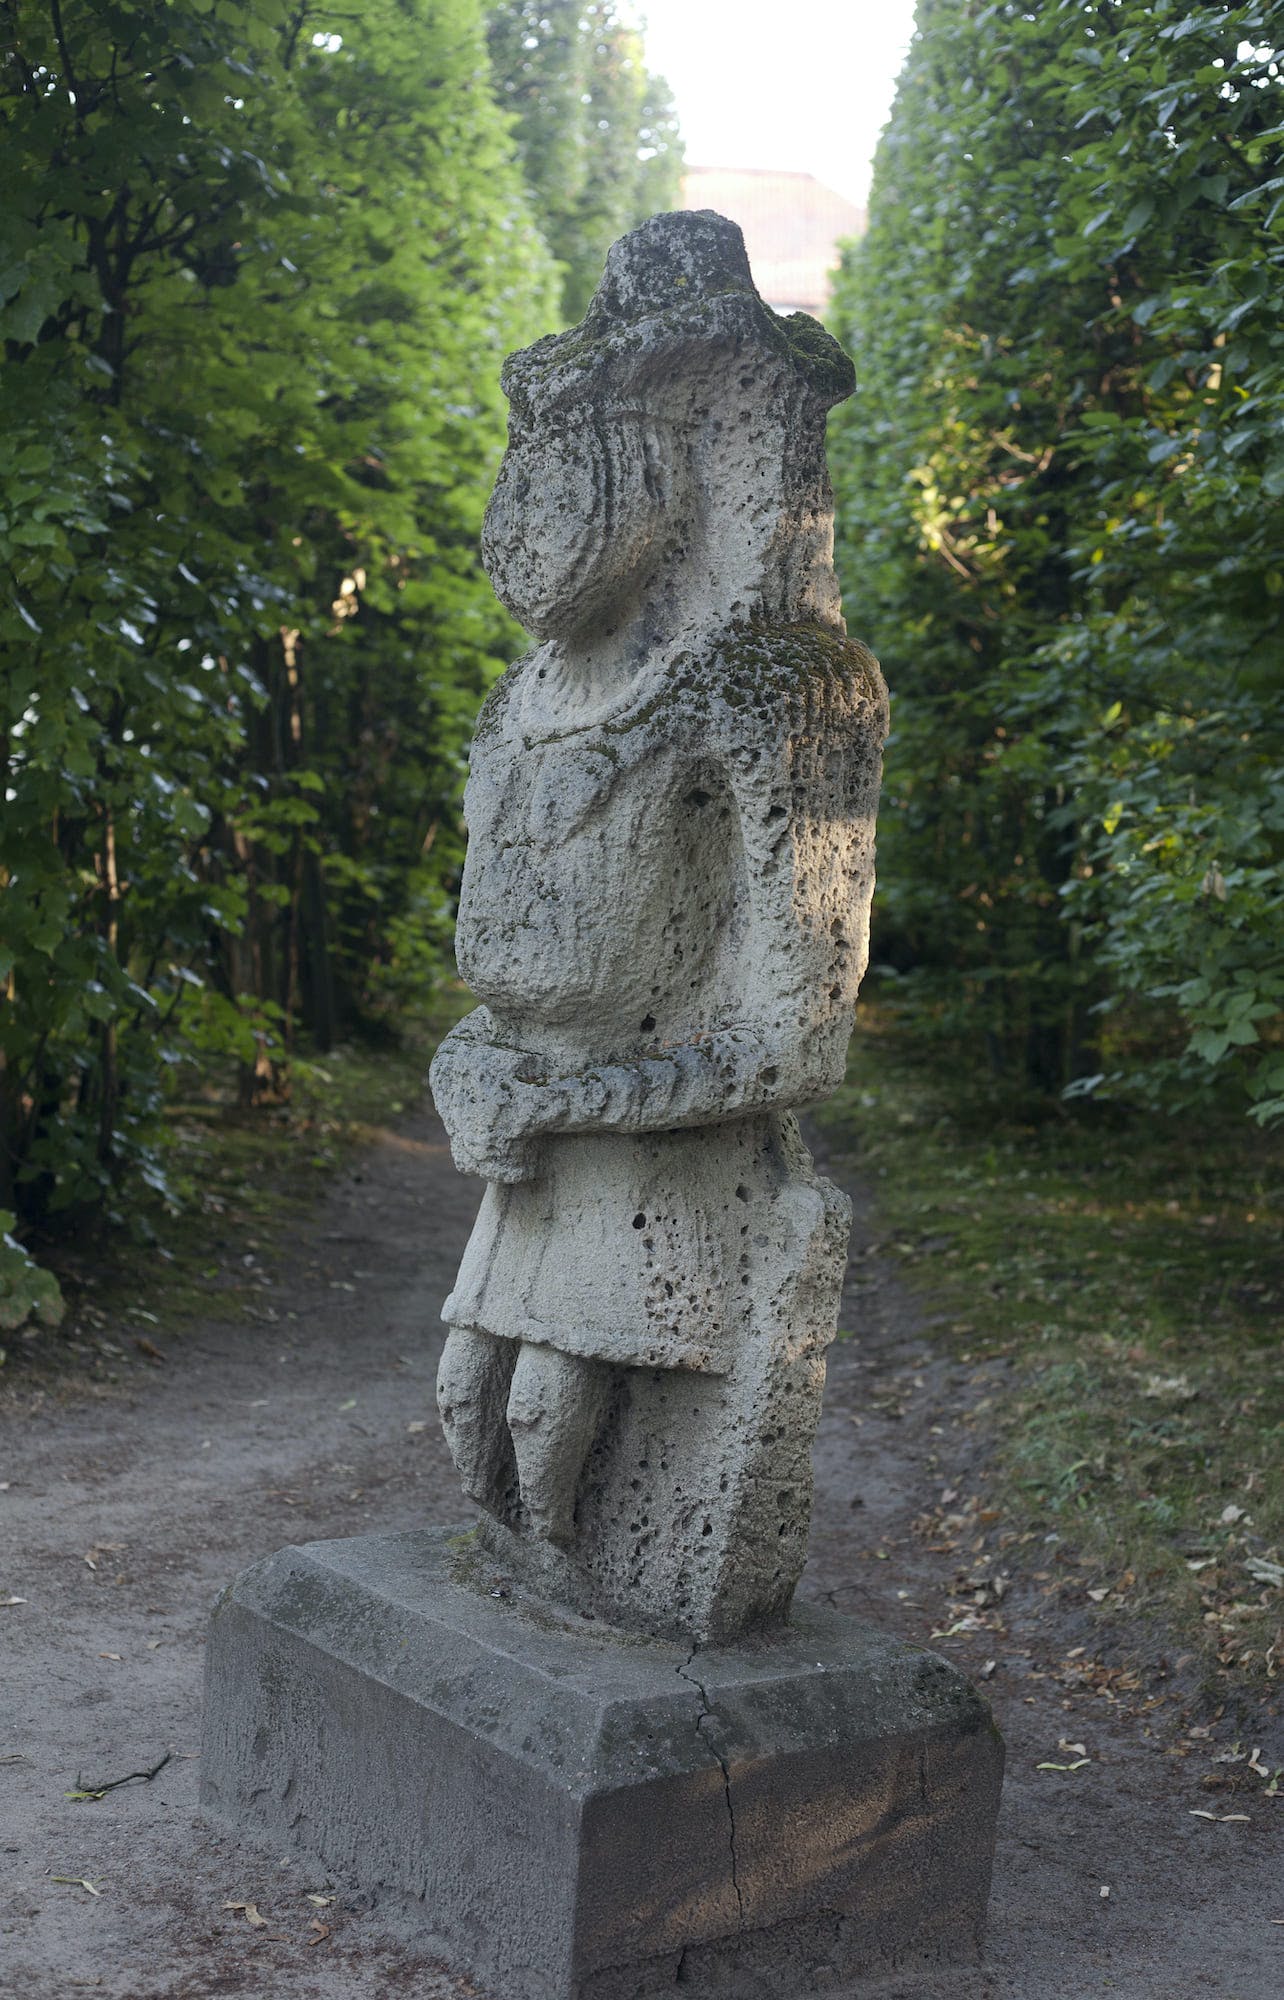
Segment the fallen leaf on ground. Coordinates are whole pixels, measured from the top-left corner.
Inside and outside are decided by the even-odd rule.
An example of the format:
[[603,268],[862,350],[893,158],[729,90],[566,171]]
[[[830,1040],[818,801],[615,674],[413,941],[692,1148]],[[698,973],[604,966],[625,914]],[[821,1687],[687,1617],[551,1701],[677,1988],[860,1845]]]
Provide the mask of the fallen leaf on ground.
[[1218,1823],[1231,1823],[1235,1822],[1250,1823],[1250,1816],[1246,1814],[1219,1814],[1199,1809],[1188,1809],[1191,1816]]
[[266,1928],[268,1920],[262,1916],[253,1902],[227,1902],[221,1907],[226,1911],[243,1913],[248,1923],[254,1928]]
[[75,1878],[58,1875],[53,1875],[49,1879],[54,1882],[81,1887],[93,1896],[98,1897],[102,1896],[102,1891],[96,1887],[86,1878]]
[[1036,1770],[1042,1770],[1062,1772],[1074,1772],[1090,1764],[1092,1760],[1085,1756],[1069,1764],[1047,1761],[1036,1764]]
[[1151,1374],[1141,1392],[1143,1397],[1184,1402],[1195,1399],[1199,1393],[1198,1388],[1191,1384],[1186,1375],[1167,1377]]
[[8,1608],[22,1605],[28,1602],[25,1598],[10,1594],[0,1596],[0,1607]]
[[100,1652],[98,1658],[119,1663],[122,1663],[122,1655],[112,1652]]
[[1057,1744],[1058,1749],[1081,1760],[1089,1761],[1086,1745],[1079,1743],[1073,1743],[1060,1738]]
[[986,1630],[986,1622],[981,1618],[973,1614],[966,1614],[946,1628],[935,1629],[929,1634],[932,1639],[953,1637],[961,1633]]
[[309,1946],[314,1946],[324,1941],[330,1937],[332,1927],[315,1917],[311,1922],[311,1929],[317,1934],[305,1940]]
[[414,1435],[422,1433],[427,1429],[427,1424],[423,1421],[415,1421],[407,1424],[407,1430],[408,1434]]
[[332,1904],[335,1900],[334,1895],[324,1895],[312,1893],[308,1893],[305,1899],[320,1909]]
[[149,1339],[144,1336],[134,1336],[134,1345],[146,1358],[156,1364],[162,1364],[167,1360],[167,1356]]

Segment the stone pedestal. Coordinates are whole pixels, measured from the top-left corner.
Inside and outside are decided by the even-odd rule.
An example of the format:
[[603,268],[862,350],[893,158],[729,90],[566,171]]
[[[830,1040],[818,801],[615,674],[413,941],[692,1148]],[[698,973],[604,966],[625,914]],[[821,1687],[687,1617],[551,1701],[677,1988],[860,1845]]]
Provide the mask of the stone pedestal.
[[824,1608],[796,1604],[788,1627],[717,1650],[626,1637],[592,1621],[520,1601],[468,1531],[387,1534],[283,1550],[245,1573],[220,1600],[209,1637],[201,1798],[207,1811],[272,1844],[310,1854],[342,1882],[410,1903],[418,1939],[503,2000],[638,2000],[679,1986],[741,2000],[842,1992],[890,1966],[973,1959],[980,1950],[1004,1752],[984,1701],[949,1663]]

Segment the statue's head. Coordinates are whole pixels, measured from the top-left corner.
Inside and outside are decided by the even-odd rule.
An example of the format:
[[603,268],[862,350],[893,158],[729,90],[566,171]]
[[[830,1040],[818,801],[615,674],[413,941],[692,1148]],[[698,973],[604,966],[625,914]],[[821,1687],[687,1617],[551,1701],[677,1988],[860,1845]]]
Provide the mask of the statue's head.
[[818,617],[839,622],[832,568],[832,516],[824,453],[824,415],[855,386],[851,363],[820,325],[801,313],[781,319],[755,291],[739,227],[709,212],[660,215],[615,243],[583,323],[511,357],[503,374],[510,405],[509,444],[483,530],[483,556],[498,596],[537,638],[571,638],[611,621],[653,591],[677,598],[694,588],[717,619]]

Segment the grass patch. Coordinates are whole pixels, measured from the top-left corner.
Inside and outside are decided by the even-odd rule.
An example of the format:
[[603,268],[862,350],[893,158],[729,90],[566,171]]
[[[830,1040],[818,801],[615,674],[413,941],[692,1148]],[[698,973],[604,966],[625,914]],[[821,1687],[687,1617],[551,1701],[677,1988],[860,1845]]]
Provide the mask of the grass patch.
[[946,1319],[940,1331],[967,1358],[1007,1357],[1014,1363],[996,1400],[997,1472],[1006,1511],[1031,1529],[1059,1533],[1093,1562],[1100,1612],[1159,1618],[1198,1654],[1216,1682],[1269,1683],[1284,1670],[1284,1379],[1279,1332],[1284,1311],[1284,1251],[1279,1232],[1280,1145],[1241,1117],[1182,1119],[1007,1104],[961,1060],[951,1066],[874,1009],[863,1010],[846,1087],[818,1117],[830,1141],[873,1186],[888,1252],[903,1261],[913,1285]]

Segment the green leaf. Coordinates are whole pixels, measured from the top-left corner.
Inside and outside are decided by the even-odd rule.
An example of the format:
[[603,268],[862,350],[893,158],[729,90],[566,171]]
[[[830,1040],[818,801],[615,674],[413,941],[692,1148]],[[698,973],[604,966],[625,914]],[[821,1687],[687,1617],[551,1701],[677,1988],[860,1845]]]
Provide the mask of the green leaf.
[[1124,238],[1131,241],[1142,231],[1155,213],[1155,204],[1152,198],[1143,197],[1133,203],[1125,216],[1122,228]]

